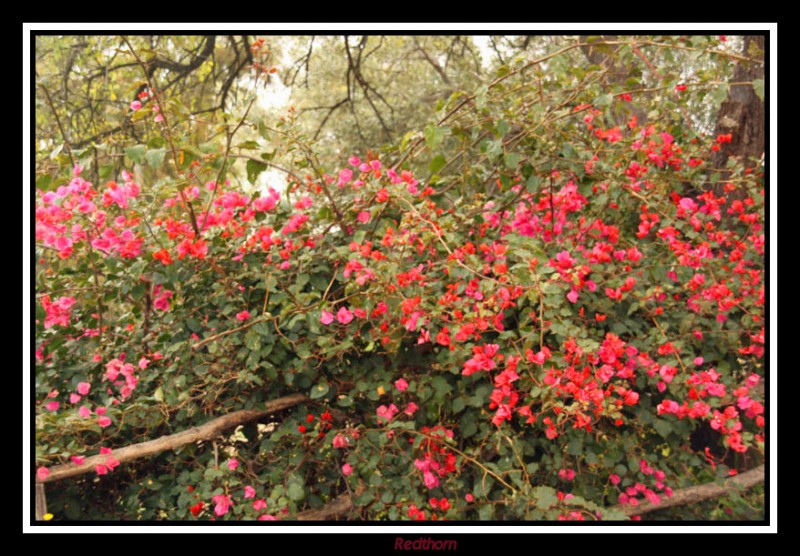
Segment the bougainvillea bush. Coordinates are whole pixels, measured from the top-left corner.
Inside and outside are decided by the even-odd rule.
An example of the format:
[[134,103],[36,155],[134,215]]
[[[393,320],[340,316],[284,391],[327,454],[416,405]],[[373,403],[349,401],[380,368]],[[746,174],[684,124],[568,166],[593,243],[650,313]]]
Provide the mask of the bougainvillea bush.
[[[541,62],[526,60],[502,68],[496,79],[477,92],[456,93],[441,103],[439,119],[393,148],[371,145],[343,155],[338,168],[321,168],[288,115],[268,141],[280,142],[286,177],[250,194],[241,185],[256,178],[272,161],[262,123],[241,114],[242,130],[255,138],[237,145],[191,144],[180,130],[192,124],[169,99],[145,98],[130,109],[145,112],[161,135],[147,144],[127,145],[120,172],[98,180],[89,172],[90,161],[69,164],[35,191],[36,307],[35,367],[37,476],[47,485],[48,510],[58,519],[285,520],[347,496],[351,507],[337,518],[368,520],[626,520],[625,508],[664,501],[677,489],[727,476],[762,463],[764,451],[764,182],[760,161],[733,159],[722,169],[712,167],[712,154],[732,139],[693,122],[686,112],[719,96],[715,82],[659,75],[656,83],[602,81],[602,67],[574,68],[567,50]],[[189,429],[241,409],[262,409],[268,401],[294,394],[308,396],[298,404],[204,442],[194,442],[125,464],[114,458],[119,449]],[[57,482],[46,482],[51,470],[105,454],[92,473]],[[696,52],[726,61],[714,48],[699,47]]]

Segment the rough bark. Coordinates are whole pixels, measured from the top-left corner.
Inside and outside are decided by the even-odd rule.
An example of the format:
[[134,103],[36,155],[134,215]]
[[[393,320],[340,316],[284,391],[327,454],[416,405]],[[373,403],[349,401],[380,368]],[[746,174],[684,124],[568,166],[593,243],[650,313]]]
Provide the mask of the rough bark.
[[[265,410],[241,410],[212,420],[202,425],[171,435],[113,450],[112,456],[122,463],[149,456],[187,444],[203,440],[211,440],[223,431],[297,405],[309,399],[300,393],[267,402]],[[98,455],[87,458],[82,465],[69,464],[52,467],[49,475],[44,481],[37,479],[37,483],[47,483],[87,473],[93,471],[96,465],[104,463],[108,455]]]
[[[626,81],[631,75],[631,67],[622,65],[611,50],[611,46],[602,44],[605,41],[612,42],[620,40],[620,36],[612,35],[599,36],[598,45],[587,44],[581,45],[581,50],[592,65],[596,65],[607,69],[606,80],[623,87]],[[623,125],[632,116],[636,116],[640,126],[647,121],[647,110],[634,102],[624,104],[619,112],[613,114],[616,124]],[[587,43],[589,36],[585,35],[579,37],[580,43]]]
[[758,98],[751,83],[756,79],[764,79],[764,65],[765,35],[758,36],[744,36],[744,53],[751,57],[753,49],[757,49],[758,57],[763,63],[757,64],[740,61],[735,66],[731,85],[727,98],[720,107],[715,135],[732,133],[732,142],[721,145],[721,149],[713,156],[713,164],[717,170],[724,172],[727,161],[734,156],[746,161],[751,157],[760,158],[765,148],[765,102]]
[[300,521],[321,521],[334,520],[350,512],[354,507],[350,495],[344,494],[331,501],[319,509],[302,512],[295,517]]
[[670,498],[662,497],[661,502],[655,505],[647,501],[640,502],[636,507],[628,505],[614,507],[613,509],[622,511],[629,516],[635,516],[672,507],[693,504],[728,494],[735,490],[744,490],[763,482],[765,478],[765,466],[763,465],[728,479],[722,485],[715,483],[710,483],[687,488],[674,491]]

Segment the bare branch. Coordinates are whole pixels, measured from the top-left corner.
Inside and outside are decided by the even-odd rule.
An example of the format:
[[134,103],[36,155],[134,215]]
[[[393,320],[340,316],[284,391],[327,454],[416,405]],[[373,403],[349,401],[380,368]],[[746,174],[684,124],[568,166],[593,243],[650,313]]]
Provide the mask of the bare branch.
[[614,506],[613,509],[622,511],[630,517],[677,506],[692,504],[729,494],[734,491],[747,489],[765,481],[765,466],[762,465],[749,471],[728,479],[722,484],[710,483],[691,487],[674,491],[672,496],[668,498],[663,498],[659,504],[655,505],[648,501],[641,502],[635,507],[630,505]]
[[[175,434],[166,436],[114,450],[113,457],[121,463],[123,463],[150,456],[188,444],[204,440],[208,441],[214,438],[223,431],[295,406],[308,400],[307,396],[300,394],[294,394],[267,402],[264,410],[241,410],[216,418],[201,425]],[[81,465],[69,464],[52,467],[47,478],[43,480],[37,479],[37,483],[48,483],[80,475],[94,471],[95,465],[104,464],[109,455],[97,455],[85,459]]]

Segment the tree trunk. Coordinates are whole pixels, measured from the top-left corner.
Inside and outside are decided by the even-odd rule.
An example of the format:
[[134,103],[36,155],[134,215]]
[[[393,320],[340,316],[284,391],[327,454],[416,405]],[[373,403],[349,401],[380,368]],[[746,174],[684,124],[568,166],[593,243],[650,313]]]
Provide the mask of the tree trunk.
[[714,167],[721,172],[724,179],[727,172],[726,165],[730,158],[739,158],[749,167],[748,159],[760,158],[765,151],[765,102],[758,98],[751,83],[755,80],[764,78],[764,62],[765,36],[744,36],[744,54],[750,57],[759,59],[762,63],[751,63],[740,61],[736,64],[728,97],[721,106],[719,111],[715,135],[731,133],[732,137],[731,142],[722,144],[720,149],[713,157]]

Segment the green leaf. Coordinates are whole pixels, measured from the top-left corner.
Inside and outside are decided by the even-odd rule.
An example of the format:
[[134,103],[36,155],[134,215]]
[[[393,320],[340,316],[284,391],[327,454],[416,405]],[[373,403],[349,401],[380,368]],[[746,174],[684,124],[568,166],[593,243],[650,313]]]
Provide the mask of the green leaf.
[[516,169],[521,159],[521,155],[514,153],[505,153],[504,156],[504,163],[507,168],[512,170]]
[[655,419],[653,422],[653,426],[660,436],[666,439],[672,431],[673,427],[671,423],[664,419]]
[[535,488],[533,492],[535,500],[536,507],[543,510],[546,510],[558,502],[556,491],[552,487],[544,486],[540,486]]
[[540,187],[541,183],[541,178],[535,174],[530,176],[526,182],[526,187],[529,193],[537,193]]
[[499,120],[495,127],[498,136],[505,136],[508,132],[510,128],[510,124],[505,120]]
[[439,376],[435,376],[431,381],[431,386],[436,390],[437,396],[441,398],[445,395],[451,391],[452,387],[443,377]]
[[438,155],[432,159],[429,165],[429,169],[432,174],[437,173],[440,169],[444,167],[446,163],[446,158],[442,155]]
[[576,438],[570,441],[567,448],[567,453],[574,456],[580,456],[583,452],[583,444],[582,440]]
[[753,82],[753,88],[755,93],[759,99],[763,101],[765,92],[764,91],[764,79],[755,79]]
[[261,344],[261,338],[259,334],[254,330],[249,330],[245,336],[244,339],[245,346],[252,351],[256,351],[260,350]]
[[435,150],[442,141],[444,139],[445,131],[444,129],[439,127],[432,124],[430,124],[425,128],[424,133],[425,139],[428,146],[432,151]]
[[239,144],[235,147],[242,149],[254,150],[260,148],[260,146],[256,141],[250,140]]
[[246,165],[247,178],[250,182],[254,184],[259,174],[265,170],[266,170],[267,166],[265,163],[262,163],[252,159],[248,159]]
[[291,500],[296,501],[302,500],[305,496],[305,492],[303,486],[298,482],[292,482],[288,485],[286,494]]
[[314,386],[309,393],[309,397],[312,399],[316,399],[320,398],[324,396],[328,393],[330,388],[328,383],[325,379]]
[[152,149],[147,151],[145,155],[146,160],[148,165],[153,168],[159,168],[162,164],[164,160],[166,153],[166,149],[162,148],[157,149]]
[[601,95],[595,99],[594,105],[598,107],[606,106],[610,105],[613,99],[613,94],[607,94]]
[[137,146],[130,147],[125,150],[126,155],[134,162],[140,164],[145,160],[145,156],[147,150],[145,145],[135,145]]
[[41,189],[45,190],[52,180],[51,176],[47,175],[44,175],[37,178],[35,185],[37,189]]

